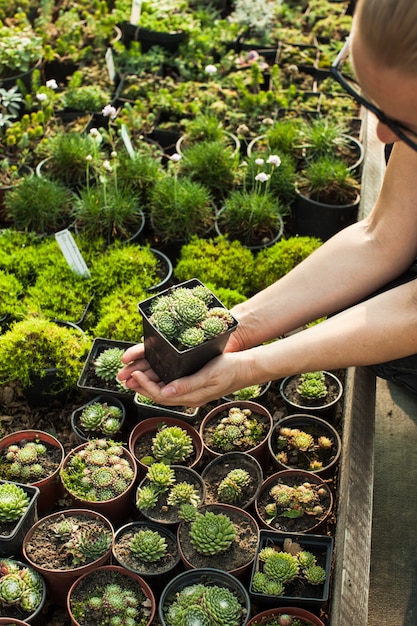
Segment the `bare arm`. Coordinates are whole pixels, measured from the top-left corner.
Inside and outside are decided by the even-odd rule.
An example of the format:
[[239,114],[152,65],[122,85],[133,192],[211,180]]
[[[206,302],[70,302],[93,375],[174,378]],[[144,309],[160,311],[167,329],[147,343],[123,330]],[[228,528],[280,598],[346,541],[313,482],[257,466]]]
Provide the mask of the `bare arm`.
[[[253,383],[261,383],[298,372],[376,363],[417,352],[417,287],[414,281],[357,305],[353,305],[403,272],[417,255],[417,154],[398,143],[392,154],[378,202],[369,217],[337,234],[281,280],[232,310],[239,321],[238,330],[232,334],[225,353],[194,374],[163,386],[143,358],[143,347],[133,348],[125,354],[125,362],[134,361],[119,374],[126,384],[164,404],[199,405]],[[267,345],[258,345],[318,318],[346,308],[350,308],[318,325]]]

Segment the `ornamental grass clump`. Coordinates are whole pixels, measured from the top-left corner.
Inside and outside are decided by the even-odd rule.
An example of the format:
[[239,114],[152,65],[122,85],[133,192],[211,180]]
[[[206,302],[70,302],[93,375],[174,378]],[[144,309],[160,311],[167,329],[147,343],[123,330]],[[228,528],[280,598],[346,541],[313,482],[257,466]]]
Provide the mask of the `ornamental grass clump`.
[[214,296],[210,290],[202,284],[191,288],[187,287],[179,287],[166,294],[155,298],[151,303],[149,311],[149,322],[169,341],[181,351],[201,344],[223,333],[235,324],[235,320],[228,310],[223,307],[213,305]]
[[278,546],[268,546],[261,549],[258,555],[258,569],[254,574],[252,580],[252,590],[257,593],[261,593],[269,595],[284,595],[288,590],[289,584],[296,580],[301,580],[315,586],[324,583],[326,576],[326,570],[317,564],[317,560],[314,554],[302,548],[299,543],[285,540],[282,549]]
[[3,615],[3,610],[7,616],[12,612],[18,611],[20,615],[30,614],[35,612],[41,604],[43,596],[43,586],[41,576],[33,569],[9,558],[0,559],[0,605],[2,609],[0,614]]
[[0,523],[7,522],[14,522],[20,519],[27,510],[30,502],[30,498],[20,486],[11,482],[9,483],[6,482],[0,485]]
[[202,583],[197,583],[183,588],[175,597],[174,601],[164,607],[164,616],[167,626],[175,626],[197,624],[203,626],[239,626],[246,617],[246,609],[241,603],[235,593],[228,588],[217,585],[206,585]]
[[258,445],[262,440],[264,436],[264,427],[261,421],[259,421],[249,408],[242,409],[238,407],[231,407],[226,416],[221,419],[211,435],[210,446],[222,452],[237,451],[245,451]]
[[124,449],[121,444],[109,439],[93,439],[69,456],[68,463],[61,471],[61,479],[66,489],[77,498],[88,501],[106,501],[114,498],[123,493],[131,484],[135,475],[133,470],[124,454]]

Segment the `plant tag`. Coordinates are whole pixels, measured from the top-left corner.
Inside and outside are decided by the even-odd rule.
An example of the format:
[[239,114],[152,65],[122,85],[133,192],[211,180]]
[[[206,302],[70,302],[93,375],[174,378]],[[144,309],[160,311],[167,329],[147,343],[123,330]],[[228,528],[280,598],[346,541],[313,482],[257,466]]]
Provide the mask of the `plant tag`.
[[140,19],[142,3],[142,0],[132,0],[131,11],[130,19],[130,23],[134,25],[138,25]]
[[73,272],[81,276],[90,277],[90,272],[72,235],[68,229],[63,230],[55,233],[55,238],[69,266]]
[[122,124],[121,129],[121,136],[124,144],[128,153],[131,158],[134,158],[134,151],[129,134],[127,128],[125,124]]
[[106,49],[105,58],[108,74],[111,81],[114,82],[116,77],[116,73],[112,49],[110,47]]

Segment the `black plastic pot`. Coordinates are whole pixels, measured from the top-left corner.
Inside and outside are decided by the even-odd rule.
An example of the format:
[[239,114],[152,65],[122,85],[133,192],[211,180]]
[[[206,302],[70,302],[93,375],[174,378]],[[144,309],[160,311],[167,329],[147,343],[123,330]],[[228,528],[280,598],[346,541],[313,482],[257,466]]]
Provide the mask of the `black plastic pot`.
[[[274,531],[261,530],[258,549],[256,554],[248,588],[251,599],[258,607],[268,608],[293,605],[313,610],[319,610],[328,599],[329,595],[333,547],[333,537],[326,535],[301,534],[285,533],[281,534]],[[301,586],[300,582],[302,578],[297,576],[296,580],[284,585],[285,591],[281,596],[267,594],[254,591],[252,587],[253,575],[261,569],[261,564],[259,560],[259,552],[266,547],[272,547],[279,550],[283,549],[285,539],[300,544],[302,550],[310,552],[316,557],[317,563],[326,570],[326,578],[323,584],[315,585],[305,582]],[[305,595],[298,595],[302,588]]]
[[304,399],[298,394],[296,398],[289,397],[288,388],[291,383],[299,378],[299,375],[289,376],[283,379],[280,385],[280,394],[290,414],[301,413],[314,414],[330,421],[335,419],[338,406],[343,394],[343,385],[336,375],[330,372],[324,371],[326,386],[336,388],[335,397],[330,401],[326,401],[326,398],[314,400],[308,400]]
[[187,407],[170,407],[158,404],[149,404],[140,401],[137,392],[134,397],[134,403],[137,408],[137,415],[139,420],[141,420],[156,416],[167,417],[172,417],[183,420],[191,424],[195,423],[201,407],[187,409]]
[[[24,514],[9,531],[6,531],[5,534],[0,534],[0,557],[20,557],[22,553],[22,545],[23,539],[27,532],[37,519],[37,500],[39,496],[40,490],[35,486],[18,483],[13,483],[20,487],[30,498],[29,504]],[[11,481],[0,480],[0,485]]]
[[[178,287],[185,288],[192,288],[203,284],[197,279],[191,279],[161,292],[157,295],[142,301],[137,305],[143,318],[143,324],[145,351],[145,355],[152,368],[165,383],[177,378],[194,373],[210,360],[222,352],[231,333],[237,328],[238,322],[234,319],[234,324],[229,329],[197,346],[180,351],[151,324],[149,312],[151,303],[162,295],[167,295]],[[213,295],[213,306],[225,308],[223,304]]]
[[[96,396],[96,397],[73,411],[71,415],[71,426],[73,431],[82,442],[86,442],[90,439],[98,437],[111,438],[113,439],[118,437],[125,421],[126,414],[126,410],[124,405],[118,398],[105,395]],[[80,419],[83,412],[88,406],[97,403],[103,404],[106,403],[110,406],[118,407],[122,412],[122,416],[120,422],[120,427],[119,431],[110,437],[100,434],[96,431],[87,432],[81,427]]]
[[159,618],[162,626],[168,626],[165,617],[166,609],[175,599],[177,594],[186,587],[197,584],[203,584],[209,586],[215,586],[226,587],[236,595],[244,608],[244,616],[239,626],[245,626],[250,616],[250,600],[249,595],[243,584],[232,575],[226,572],[212,568],[198,568],[193,570],[182,572],[171,581],[163,590],[160,599],[158,608]]

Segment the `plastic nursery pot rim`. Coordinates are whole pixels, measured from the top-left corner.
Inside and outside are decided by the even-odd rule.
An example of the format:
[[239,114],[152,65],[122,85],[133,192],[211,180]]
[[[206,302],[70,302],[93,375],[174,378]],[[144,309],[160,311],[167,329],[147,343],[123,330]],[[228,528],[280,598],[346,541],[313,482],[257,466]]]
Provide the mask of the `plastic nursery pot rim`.
[[335,411],[337,403],[339,402],[343,394],[343,385],[336,375],[327,371],[323,371],[325,377],[329,378],[336,384],[339,389],[337,396],[330,402],[321,404],[317,404],[317,406],[310,404],[300,404],[288,398],[285,391],[287,386],[290,381],[299,378],[300,375],[292,375],[284,378],[281,382],[279,389],[281,395],[284,401],[290,408],[305,412],[312,413],[326,411]]
[[271,620],[284,614],[287,614],[291,616],[296,617],[309,621],[314,626],[325,626],[321,619],[316,615],[305,609],[292,606],[283,607],[268,609],[259,613],[254,616],[247,622],[247,626],[261,626],[263,625],[268,626],[268,624]]

